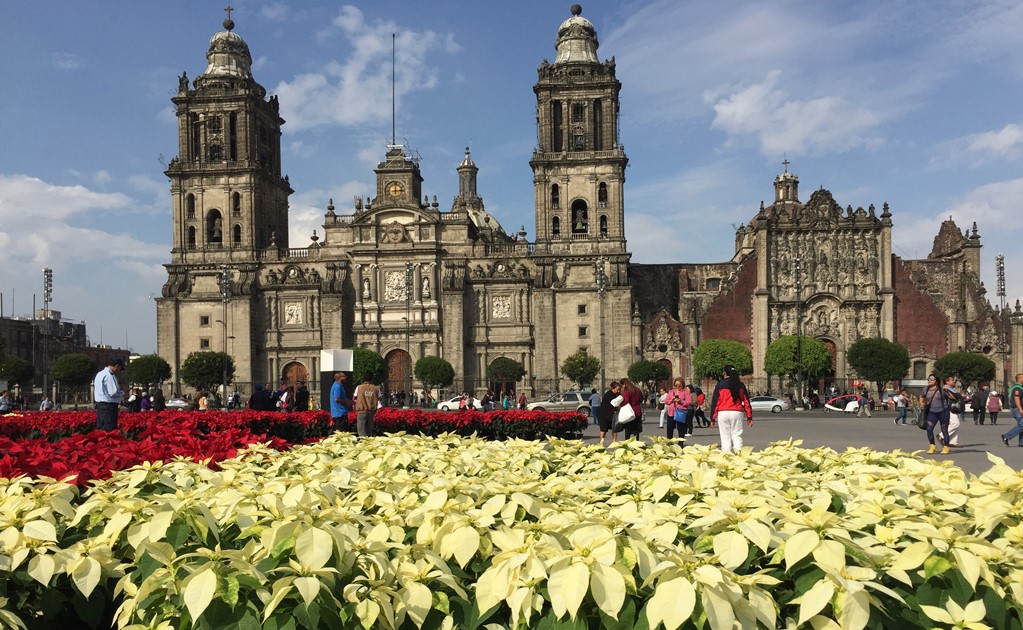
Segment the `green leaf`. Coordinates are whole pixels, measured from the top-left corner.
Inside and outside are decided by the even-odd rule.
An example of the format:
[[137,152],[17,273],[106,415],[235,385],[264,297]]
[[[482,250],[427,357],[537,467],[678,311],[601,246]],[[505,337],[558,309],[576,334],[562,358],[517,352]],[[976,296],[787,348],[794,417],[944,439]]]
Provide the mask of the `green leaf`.
[[951,562],[947,559],[938,555],[932,555],[927,558],[924,563],[925,577],[927,579],[942,574],[950,569],[952,566]]
[[308,576],[295,578],[293,583],[307,605],[311,604],[316,598],[319,592],[321,585],[319,578]]
[[207,566],[191,576],[184,590],[183,597],[185,605],[193,621],[198,620],[212,600],[216,593],[217,577],[211,566]]

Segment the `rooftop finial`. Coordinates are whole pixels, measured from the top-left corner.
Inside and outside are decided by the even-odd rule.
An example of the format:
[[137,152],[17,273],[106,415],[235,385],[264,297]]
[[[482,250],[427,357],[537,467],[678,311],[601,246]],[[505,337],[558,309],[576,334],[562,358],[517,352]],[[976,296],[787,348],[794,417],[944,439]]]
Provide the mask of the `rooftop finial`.
[[787,159],[787,155],[785,155],[783,160],[784,172],[787,173],[787,168],[790,163]]
[[229,5],[224,9],[227,15],[227,16],[223,23],[224,28],[229,31],[233,30],[234,26],[234,22],[231,18],[231,12],[234,10],[232,6]]
[[571,14],[575,16],[577,16],[581,14],[582,10],[582,8],[580,4],[573,4],[570,9]]

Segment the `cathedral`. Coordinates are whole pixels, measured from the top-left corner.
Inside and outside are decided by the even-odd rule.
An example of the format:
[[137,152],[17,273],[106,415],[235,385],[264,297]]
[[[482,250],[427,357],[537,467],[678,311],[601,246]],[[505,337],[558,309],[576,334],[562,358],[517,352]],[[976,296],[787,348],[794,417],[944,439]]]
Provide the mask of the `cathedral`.
[[773,385],[762,370],[765,348],[774,338],[798,332],[821,339],[832,352],[835,380],[851,377],[844,350],[858,338],[880,336],[905,344],[913,358],[912,379],[946,352],[962,348],[989,353],[1002,371],[1023,354],[1023,312],[991,309],[979,278],[980,238],[976,227],[964,234],[950,220],[941,226],[929,259],[904,261],[891,253],[892,214],[887,206],[845,210],[822,188],[800,203],[797,177],[786,169],[774,182],[774,201],[737,230],[734,258],[718,264],[632,264],[625,237],[625,172],[628,160],[618,134],[620,84],[614,59],[600,61],[596,29],[576,4],[556,32],[554,62],[542,61],[535,86],[537,143],[530,158],[535,194],[535,242],[505,230],[487,211],[477,185],[478,169],[468,149],[455,170],[459,193],[446,209],[423,195],[419,158],[404,145],[390,144],[376,168],[375,194],[354,199],[346,209],[327,202],[321,231],[307,247],[291,247],[288,223],[290,183],[282,174],[280,102],[252,77],[250,51],[229,17],[210,41],[205,71],[191,82],[182,74],[174,101],[178,123],[178,154],[169,164],[174,243],[157,311],[158,353],[173,366],[172,389],[182,391],[178,371],[190,352],[225,351],[235,360],[235,383],[243,391],[258,383],[319,383],[321,349],[365,347],[384,357],[391,392],[414,387],[411,370],[420,357],[441,356],[455,366],[457,390],[486,391],[491,362],[507,356],[526,368],[515,388],[532,398],[572,387],[559,368],[567,356],[582,350],[599,358],[603,368],[595,387],[623,375],[640,358],[663,362],[673,373],[689,377],[692,353],[704,338],[732,338],[750,347],[754,360],[753,382]]

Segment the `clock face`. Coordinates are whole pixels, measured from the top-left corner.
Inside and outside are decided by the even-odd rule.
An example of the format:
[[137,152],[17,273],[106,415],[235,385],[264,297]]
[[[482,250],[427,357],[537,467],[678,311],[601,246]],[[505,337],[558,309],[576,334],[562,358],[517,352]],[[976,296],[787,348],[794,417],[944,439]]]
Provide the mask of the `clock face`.
[[391,182],[386,185],[385,189],[387,193],[390,197],[394,198],[398,197],[402,195],[404,191],[404,187],[398,182]]

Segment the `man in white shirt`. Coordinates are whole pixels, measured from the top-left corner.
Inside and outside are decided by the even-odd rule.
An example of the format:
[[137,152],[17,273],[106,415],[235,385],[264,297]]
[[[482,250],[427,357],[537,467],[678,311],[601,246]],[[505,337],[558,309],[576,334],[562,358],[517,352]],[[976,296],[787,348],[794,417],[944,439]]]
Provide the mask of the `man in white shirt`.
[[97,429],[110,431],[117,429],[118,407],[124,396],[124,392],[121,388],[117,376],[125,367],[124,361],[119,358],[112,358],[107,362],[107,366],[98,372],[94,380],[94,398],[97,414]]

